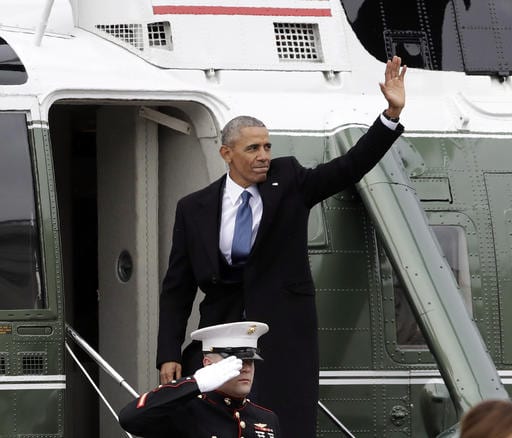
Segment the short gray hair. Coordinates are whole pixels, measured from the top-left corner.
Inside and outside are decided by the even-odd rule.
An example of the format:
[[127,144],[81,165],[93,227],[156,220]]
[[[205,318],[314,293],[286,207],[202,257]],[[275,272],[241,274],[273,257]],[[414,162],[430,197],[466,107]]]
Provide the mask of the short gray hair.
[[234,118],[227,123],[222,131],[221,141],[223,145],[233,146],[239,136],[241,129],[247,127],[266,127],[263,122],[256,118],[251,116],[239,116]]

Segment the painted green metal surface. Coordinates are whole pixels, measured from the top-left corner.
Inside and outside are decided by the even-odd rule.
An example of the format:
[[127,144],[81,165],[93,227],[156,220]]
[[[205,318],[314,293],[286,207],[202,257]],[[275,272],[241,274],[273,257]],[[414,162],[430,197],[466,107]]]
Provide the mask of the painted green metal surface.
[[[24,436],[59,437],[64,436],[64,399],[65,383],[64,360],[63,306],[62,281],[60,273],[59,235],[50,148],[46,129],[38,128],[27,130],[34,180],[34,190],[40,241],[41,290],[45,297],[45,307],[33,309],[0,310],[0,351],[2,358],[0,378],[0,436],[8,438]],[[24,118],[24,113],[14,113]]]
[[[506,139],[424,137],[420,135],[400,140],[382,166],[363,180],[362,197],[368,197],[369,213],[356,191],[348,190],[322,202],[322,219],[310,223],[310,235],[326,235],[327,242],[310,246],[310,260],[317,290],[321,371],[321,400],[356,436],[417,437],[456,436],[455,424],[460,414],[483,398],[509,398],[496,369],[507,369],[507,347],[499,335],[509,330],[506,315],[510,307],[506,290],[511,247],[508,238],[509,193],[508,176],[502,174],[512,159]],[[273,138],[273,149],[276,156],[293,152],[303,164],[325,160],[340,153],[340,146],[352,144],[362,132],[354,128],[325,139],[323,144],[315,138],[293,138],[294,148],[290,151],[291,138],[286,140],[281,150],[281,138]],[[460,286],[442,253],[430,226],[459,228],[464,236],[467,265],[470,276],[467,286],[471,293],[468,309]],[[395,277],[398,273],[402,276],[402,283],[417,296],[409,297],[429,345],[406,346],[397,344]],[[319,412],[318,436],[335,436],[340,433],[326,415]],[[448,388],[440,379],[446,377]]]
[[[500,369],[510,369],[511,349],[506,333],[510,330],[508,313],[511,306],[509,293],[511,249],[511,181],[506,162],[512,162],[508,139],[428,138],[417,136],[402,140],[380,166],[362,182],[359,193],[353,189],[337,194],[312,210],[309,229],[310,261],[317,290],[321,375],[321,401],[358,437],[434,437],[445,431],[445,436],[454,436],[450,426],[457,422],[460,413],[482,398],[509,397],[500,383],[491,358]],[[24,373],[22,354],[39,354],[43,359],[36,364],[39,376],[63,376],[63,299],[60,248],[52,159],[46,129],[30,129],[30,142],[34,161],[44,269],[44,283],[48,296],[48,309],[4,313],[1,322],[0,350],[8,353],[9,360],[4,364],[6,377]],[[64,436],[64,388],[0,392],[0,414],[10,420],[3,423],[1,433],[8,437],[16,433],[46,436]],[[306,166],[314,166],[342,152],[342,145],[350,145],[363,131],[353,128],[327,137],[274,136],[274,156],[293,154]],[[453,226],[462,229],[466,242],[472,306],[468,314],[461,292],[429,226]],[[397,275],[409,293],[409,300],[429,345],[403,346],[397,340]],[[319,412],[318,437],[339,436],[339,430],[323,412]],[[28,420],[24,419],[30,411],[38,412]],[[45,415],[35,409],[45,405]]]

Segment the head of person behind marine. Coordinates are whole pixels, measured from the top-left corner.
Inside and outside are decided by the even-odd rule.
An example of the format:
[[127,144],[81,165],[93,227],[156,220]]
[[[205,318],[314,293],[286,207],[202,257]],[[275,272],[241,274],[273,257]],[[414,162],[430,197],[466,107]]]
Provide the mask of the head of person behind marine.
[[460,438],[512,438],[512,401],[500,399],[498,400],[485,400],[472,407],[462,418],[461,423]]
[[220,154],[229,167],[229,174],[232,180],[240,186],[245,188],[253,184],[257,184],[266,180],[271,158],[271,144],[269,140],[269,133],[263,122],[253,117],[247,116],[240,116],[233,119],[227,123],[222,131]]
[[242,368],[239,375],[228,381],[216,390],[234,398],[243,398],[247,396],[251,390],[254,378],[255,367],[254,360],[262,360],[257,347],[258,338],[269,330],[268,325],[264,323],[247,321],[233,323],[223,324],[208,327],[194,331],[191,335],[193,340],[198,340],[202,342],[203,358],[203,366],[208,366],[230,356],[235,356],[243,361]]

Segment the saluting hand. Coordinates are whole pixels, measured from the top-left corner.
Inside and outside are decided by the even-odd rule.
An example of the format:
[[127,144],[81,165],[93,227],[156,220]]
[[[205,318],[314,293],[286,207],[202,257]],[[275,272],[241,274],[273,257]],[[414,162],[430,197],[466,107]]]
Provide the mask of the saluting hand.
[[388,108],[386,111],[387,115],[393,118],[398,118],[405,104],[405,94],[404,79],[407,68],[405,65],[401,68],[401,58],[394,55],[392,60],[388,60],[386,64],[385,75],[385,82],[379,84],[382,92],[388,103]]
[[218,388],[231,379],[239,375],[243,364],[242,360],[233,356],[229,356],[229,357],[200,369],[193,374],[199,389],[202,393],[212,391]]

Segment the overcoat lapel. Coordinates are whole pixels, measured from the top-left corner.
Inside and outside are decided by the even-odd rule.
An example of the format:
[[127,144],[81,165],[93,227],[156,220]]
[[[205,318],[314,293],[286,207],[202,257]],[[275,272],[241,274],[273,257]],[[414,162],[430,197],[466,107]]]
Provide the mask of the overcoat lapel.
[[204,248],[206,260],[210,265],[215,273],[219,273],[219,233],[221,209],[222,197],[222,192],[225,182],[225,175],[202,191],[201,195],[198,200],[198,209],[194,215],[196,227],[195,232],[197,232],[199,241],[204,242]]
[[252,254],[257,250],[260,243],[269,229],[274,219],[282,192],[282,185],[279,184],[279,175],[273,175],[270,170],[266,181],[258,185],[259,190],[263,205],[263,210],[262,217],[256,238],[251,253]]
[[[197,199],[197,213],[194,215],[195,219],[196,230],[201,241],[204,242],[204,248],[206,260],[210,263],[216,273],[219,272],[219,232],[221,212],[222,196],[226,176],[224,175],[201,192],[201,196]],[[278,176],[269,171],[268,177],[266,181],[258,185],[263,204],[263,210],[262,217],[254,245],[252,249],[251,254],[256,251],[262,239],[271,225],[274,218],[281,193],[281,187]]]

